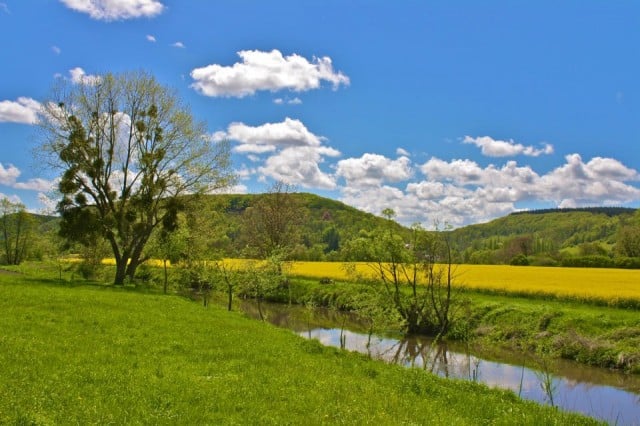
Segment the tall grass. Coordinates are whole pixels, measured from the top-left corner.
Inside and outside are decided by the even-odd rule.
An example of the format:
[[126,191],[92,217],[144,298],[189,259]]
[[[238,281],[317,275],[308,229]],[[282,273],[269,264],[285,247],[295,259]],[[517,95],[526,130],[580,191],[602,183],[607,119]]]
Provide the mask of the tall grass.
[[489,389],[473,383],[443,380],[418,370],[409,370],[372,361],[358,355],[323,347],[318,342],[305,340],[291,333],[215,307],[206,308],[178,297],[145,294],[109,287],[51,285],[35,278],[29,281],[15,275],[0,274],[0,321],[3,331],[0,335],[0,424],[331,424],[593,424],[591,420],[519,400],[513,393]]

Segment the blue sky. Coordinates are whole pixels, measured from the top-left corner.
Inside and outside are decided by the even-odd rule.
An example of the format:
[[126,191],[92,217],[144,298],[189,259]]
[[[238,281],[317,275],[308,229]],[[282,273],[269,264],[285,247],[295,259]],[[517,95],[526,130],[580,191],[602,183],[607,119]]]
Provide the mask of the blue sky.
[[371,1],[43,0],[0,0],[0,195],[25,204],[32,211],[43,211],[55,204],[56,175],[32,160],[38,137],[38,110],[58,78],[80,84],[98,74],[143,69],[153,74],[161,83],[174,88],[198,119],[206,120],[212,143],[225,137],[233,143],[233,164],[240,177],[234,192],[264,192],[275,179],[291,183],[300,191],[319,193],[376,214],[386,207],[394,208],[403,224],[447,222],[455,226],[486,221],[521,209],[610,205],[640,208],[640,3],[636,1]]

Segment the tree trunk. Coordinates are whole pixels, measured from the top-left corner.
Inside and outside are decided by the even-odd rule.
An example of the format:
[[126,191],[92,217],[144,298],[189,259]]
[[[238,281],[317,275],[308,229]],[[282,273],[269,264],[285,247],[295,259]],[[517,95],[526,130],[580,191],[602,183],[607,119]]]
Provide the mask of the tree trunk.
[[116,273],[114,281],[114,285],[119,286],[123,286],[125,281],[127,269],[127,258],[120,259],[116,259]]
[[164,284],[163,291],[164,289],[164,294],[167,294],[168,279],[167,260],[168,259],[163,259],[164,275]]

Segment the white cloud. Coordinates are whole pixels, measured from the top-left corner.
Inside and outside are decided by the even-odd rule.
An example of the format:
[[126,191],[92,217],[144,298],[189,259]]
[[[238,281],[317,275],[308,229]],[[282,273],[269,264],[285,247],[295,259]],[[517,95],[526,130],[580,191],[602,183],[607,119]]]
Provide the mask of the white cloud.
[[101,82],[101,76],[89,75],[80,67],[76,67],[68,71],[71,80],[74,84],[95,85]]
[[478,164],[471,160],[463,159],[457,159],[449,162],[433,157],[420,167],[423,173],[431,180],[439,180],[452,181],[462,185],[480,182],[482,175],[482,170]]
[[57,183],[57,179],[52,181],[40,178],[32,178],[25,182],[16,182],[13,186],[14,188],[19,189],[38,191],[52,191],[55,187]]
[[55,45],[51,46],[51,49],[54,54],[59,55],[61,54],[61,48]]
[[408,157],[402,156],[395,160],[390,159],[377,154],[366,153],[359,158],[351,158],[339,161],[336,168],[336,176],[346,179],[346,186],[353,187],[361,187],[381,185],[384,182],[399,182],[409,179],[412,175],[411,161]]
[[179,41],[178,41],[170,45],[173,47],[180,48],[184,48],[186,47],[183,42]]
[[226,131],[215,132],[211,139],[215,141],[226,139],[238,142],[233,151],[239,154],[245,154],[250,161],[258,163],[252,171],[258,180],[264,181],[268,177],[308,188],[332,189],[336,187],[335,178],[328,173],[321,170],[320,164],[324,163],[326,157],[336,157],[340,155],[339,151],[323,144],[327,138],[313,134],[300,120],[286,118],[283,122],[267,123],[257,126],[250,126],[243,123],[231,123]]
[[330,82],[335,90],[341,85],[349,85],[349,78],[341,72],[334,72],[331,57],[314,58],[310,61],[303,57],[296,54],[285,56],[279,51],[275,49],[269,52],[254,50],[246,50],[238,52],[242,62],[227,66],[214,64],[192,70],[191,77],[196,81],[190,86],[203,95],[215,97],[242,97],[253,94],[257,91],[266,90],[273,92],[281,90],[292,90],[298,92],[319,88],[323,81]]
[[309,131],[303,123],[299,120],[287,117],[283,122],[275,123],[267,123],[257,126],[250,126],[240,122],[235,122],[230,124],[226,132],[216,132],[213,136],[213,141],[228,139],[241,143],[233,149],[236,152],[250,153],[248,152],[259,153],[273,151],[276,147],[299,146],[312,146],[319,147],[326,138],[316,135]]
[[92,18],[97,20],[108,21],[123,20],[142,17],[153,17],[162,13],[165,7],[160,1],[154,0],[60,0],[65,6],[76,11],[87,14]]
[[[426,179],[409,182],[404,188],[397,185],[391,186],[393,176],[387,176],[380,172],[371,179],[361,178],[370,185],[357,185],[358,177],[366,176],[367,166],[354,159],[342,160],[339,164],[350,164],[349,168],[337,167],[337,174],[344,174],[344,170],[353,170],[353,177],[341,190],[341,201],[378,215],[385,206],[396,210],[398,220],[406,224],[421,222],[427,227],[435,220],[458,226],[486,221],[518,210],[518,204],[531,201],[565,207],[616,205],[640,201],[640,188],[631,183],[640,181],[640,173],[615,159],[596,157],[585,163],[577,153],[566,156],[566,163],[543,175],[539,174],[527,165],[520,166],[514,161],[509,161],[502,165],[490,165],[483,167],[468,159],[456,159],[449,161],[432,158],[419,167]],[[406,169],[411,168],[412,164],[406,163]]]
[[[269,179],[280,180],[303,187],[339,191],[341,201],[377,215],[387,206],[394,209],[400,222],[408,225],[417,221],[429,227],[436,221],[457,226],[487,221],[521,209],[532,202],[546,206],[553,205],[560,207],[575,206],[620,205],[640,202],[640,173],[615,159],[596,157],[585,163],[578,154],[566,155],[565,163],[548,172],[540,174],[529,165],[510,160],[500,164],[481,165],[470,159],[445,160],[433,157],[421,164],[413,163],[406,150],[398,147],[396,159],[373,153],[365,153],[361,157],[342,159],[333,163],[329,160],[340,155],[339,151],[326,145],[326,138],[314,134],[299,120],[288,118],[281,122],[252,126],[241,123],[233,123],[224,131],[217,132],[212,136],[213,140],[229,139],[237,142],[233,152],[246,156],[251,163],[250,167],[242,166],[241,178],[265,182]],[[525,148],[516,148],[521,152],[530,152]]]
[[156,38],[152,35],[146,35],[146,40],[150,42],[154,43],[156,42]]
[[38,121],[38,116],[42,105],[37,101],[31,98],[25,97],[20,97],[15,101],[4,100],[6,101],[0,101],[0,122],[8,122],[28,124],[36,124]]
[[462,142],[469,144],[474,144],[480,148],[483,155],[494,157],[501,157],[523,155],[536,157],[542,154],[552,154],[554,151],[553,146],[547,143],[543,143],[543,148],[537,149],[531,146],[526,146],[516,143],[512,140],[506,141],[496,140],[488,136],[478,137],[474,138],[469,136],[465,136]]
[[278,105],[288,104],[289,105],[299,105],[303,103],[301,99],[297,97],[296,97],[292,99],[288,99],[278,98],[274,99],[273,102]]
[[0,162],[0,184],[7,186],[12,186],[20,175],[21,171],[10,163],[6,168]]
[[288,147],[267,159],[262,167],[258,169],[263,175],[292,184],[308,188],[334,189],[336,185],[334,178],[320,170],[319,163],[323,162],[321,151],[313,147]]
[[570,206],[613,204],[618,204],[640,199],[640,189],[626,183],[634,181],[640,181],[640,173],[625,166],[616,159],[596,157],[584,164],[580,155],[576,154],[566,155],[566,164],[555,169],[540,179],[539,191],[536,195],[555,202],[559,205]]
[[2,2],[0,2],[0,10],[4,12],[5,13],[10,14],[10,11],[6,3]]

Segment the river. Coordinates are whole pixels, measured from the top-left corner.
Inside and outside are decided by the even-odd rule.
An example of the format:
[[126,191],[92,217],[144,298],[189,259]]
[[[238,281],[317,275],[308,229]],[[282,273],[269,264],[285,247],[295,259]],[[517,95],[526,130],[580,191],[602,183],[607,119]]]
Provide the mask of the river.
[[[436,343],[425,337],[405,337],[398,335],[369,335],[364,325],[355,315],[328,309],[262,303],[262,311],[266,320],[278,326],[290,329],[302,336],[319,340],[322,344],[367,354],[373,358],[406,366],[424,369],[444,377],[478,381],[489,386],[511,390],[525,399],[556,406],[564,410],[578,412],[617,425],[640,425],[640,376],[587,366],[570,361],[537,359],[518,353],[466,345],[462,343]],[[249,317],[260,318],[256,303],[244,300],[239,306]]]

